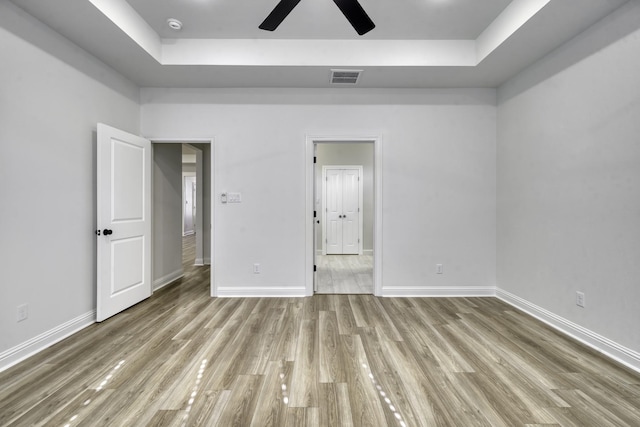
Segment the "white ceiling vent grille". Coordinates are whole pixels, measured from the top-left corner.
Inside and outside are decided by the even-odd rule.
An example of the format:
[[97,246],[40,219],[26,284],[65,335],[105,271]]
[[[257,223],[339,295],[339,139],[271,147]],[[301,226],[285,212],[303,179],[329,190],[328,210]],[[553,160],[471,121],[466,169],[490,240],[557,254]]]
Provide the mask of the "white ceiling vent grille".
[[331,78],[330,83],[340,85],[353,85],[357,84],[360,76],[363,70],[347,70],[331,69]]

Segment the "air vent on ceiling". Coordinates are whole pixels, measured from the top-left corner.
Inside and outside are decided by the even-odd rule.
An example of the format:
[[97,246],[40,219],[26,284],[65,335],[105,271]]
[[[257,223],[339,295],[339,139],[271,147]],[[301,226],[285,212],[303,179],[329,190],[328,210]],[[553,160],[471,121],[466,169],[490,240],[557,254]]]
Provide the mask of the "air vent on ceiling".
[[348,84],[353,85],[357,84],[360,76],[363,70],[345,70],[331,69],[331,84]]

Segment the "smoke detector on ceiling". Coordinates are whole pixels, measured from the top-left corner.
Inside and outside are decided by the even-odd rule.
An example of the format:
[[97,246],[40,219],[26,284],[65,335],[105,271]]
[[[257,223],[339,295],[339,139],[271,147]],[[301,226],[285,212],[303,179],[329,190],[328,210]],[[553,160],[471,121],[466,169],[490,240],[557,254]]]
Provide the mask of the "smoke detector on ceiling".
[[336,69],[332,69],[330,83],[340,85],[353,85],[357,84],[360,76],[363,70],[350,70]]
[[174,18],[171,18],[167,19],[167,25],[172,29],[176,31],[177,31],[181,30],[183,25],[182,22]]

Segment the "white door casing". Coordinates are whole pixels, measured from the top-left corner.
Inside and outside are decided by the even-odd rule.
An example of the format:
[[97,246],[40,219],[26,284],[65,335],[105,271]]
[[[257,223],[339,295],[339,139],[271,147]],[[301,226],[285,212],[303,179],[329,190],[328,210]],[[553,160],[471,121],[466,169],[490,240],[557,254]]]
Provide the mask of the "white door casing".
[[151,145],[150,141],[103,124],[97,124],[97,227],[97,307],[97,321],[101,321],[151,296]]
[[362,202],[363,184],[361,179],[362,173],[362,166],[323,166],[323,190],[324,212],[323,243],[323,254],[362,254]]
[[315,238],[315,232],[316,216],[313,211],[317,209],[317,183],[315,166],[316,150],[317,144],[330,143],[352,142],[371,143],[374,147],[374,193],[373,200],[374,204],[373,221],[373,254],[374,258],[373,267],[374,296],[383,296],[382,274],[383,248],[383,163],[384,155],[382,135],[326,135],[310,134],[305,136],[305,204],[306,208],[305,215],[305,295],[310,297],[314,292],[315,276],[314,269],[316,249]]

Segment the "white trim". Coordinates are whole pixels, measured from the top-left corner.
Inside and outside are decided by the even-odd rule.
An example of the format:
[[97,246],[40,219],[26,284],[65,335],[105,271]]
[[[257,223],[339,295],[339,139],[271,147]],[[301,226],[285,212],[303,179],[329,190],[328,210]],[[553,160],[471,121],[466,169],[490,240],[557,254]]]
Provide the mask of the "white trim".
[[363,255],[372,256],[374,253],[373,249],[363,249]]
[[184,276],[184,272],[182,268],[175,271],[154,280],[153,285],[153,290],[154,292],[158,290],[183,277]]
[[201,266],[205,265],[203,258],[196,258],[194,262],[194,265],[199,266]]
[[491,286],[453,286],[449,287],[441,286],[401,286],[397,287],[383,287],[381,296],[386,297],[495,297],[495,287]]
[[497,288],[496,293],[497,298],[517,308],[566,335],[570,337],[637,372],[640,372],[640,353],[625,347],[607,338],[568,320],[517,296],[501,289]]
[[96,311],[92,310],[66,322],[20,344],[1,353],[0,354],[0,373],[12,366],[45,349],[92,324],[96,322]]
[[238,297],[247,298],[262,297],[266,298],[273,297],[306,297],[306,287],[261,286],[260,287],[252,286],[217,286],[218,297],[225,298],[229,298]]
[[314,223],[313,212],[315,208],[314,191],[314,184],[315,180],[313,159],[315,154],[315,143],[355,142],[374,143],[374,240],[373,244],[374,258],[373,278],[374,284],[374,295],[378,296],[382,295],[382,212],[382,200],[383,196],[382,181],[382,172],[383,168],[382,157],[382,135],[366,136],[324,135],[317,136],[307,134],[306,139],[305,161],[306,175],[305,224],[305,296],[313,295],[314,274],[313,267],[315,250],[314,243]]

